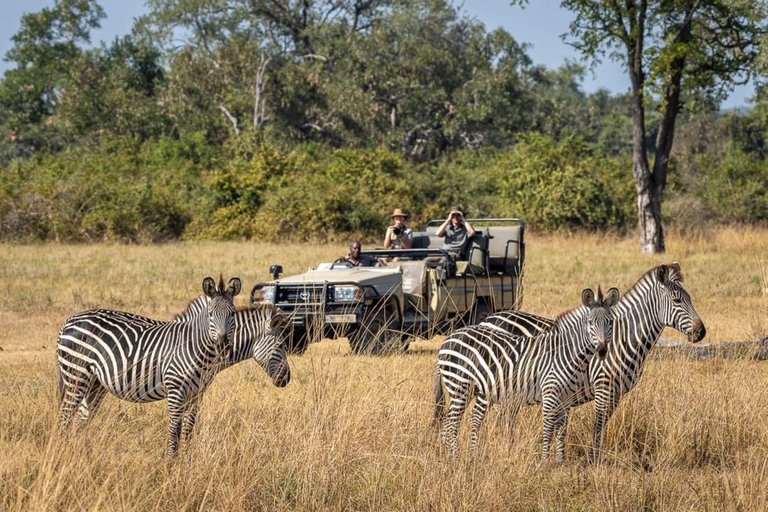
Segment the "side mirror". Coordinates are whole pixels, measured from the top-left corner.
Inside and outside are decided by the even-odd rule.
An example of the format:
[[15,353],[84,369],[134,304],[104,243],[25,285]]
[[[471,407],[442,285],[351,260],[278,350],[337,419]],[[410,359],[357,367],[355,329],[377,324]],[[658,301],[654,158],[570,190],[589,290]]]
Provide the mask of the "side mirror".
[[279,277],[283,272],[283,268],[280,264],[274,264],[269,267],[269,272],[275,280],[279,278]]

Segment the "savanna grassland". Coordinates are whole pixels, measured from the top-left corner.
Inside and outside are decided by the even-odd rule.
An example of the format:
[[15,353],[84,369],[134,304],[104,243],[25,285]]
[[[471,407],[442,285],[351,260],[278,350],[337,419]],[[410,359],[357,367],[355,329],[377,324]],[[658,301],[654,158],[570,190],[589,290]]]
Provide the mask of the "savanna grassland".
[[[432,376],[439,339],[414,341],[408,354],[388,357],[353,356],[343,340],[313,344],[304,356],[290,358],[293,379],[285,389],[274,388],[259,367],[249,361],[220,374],[205,398],[195,437],[173,464],[165,463],[166,413],[163,404],[137,405],[110,398],[82,435],[63,440],[56,434],[55,347],[59,326],[72,312],[93,307],[112,307],[167,320],[199,292],[204,275],[241,275],[246,292],[254,282],[266,279],[269,263],[281,263],[289,274],[346,252],[341,246],[202,242],[147,246],[97,245],[0,245],[0,509],[9,510],[288,510],[533,510],[767,510],[768,501],[768,363],[748,359],[650,360],[640,385],[624,399],[610,422],[602,465],[587,465],[584,451],[591,435],[593,412],[588,405],[575,410],[570,421],[566,463],[559,467],[537,458],[541,417],[538,408],[524,408],[511,428],[498,421],[498,410],[491,410],[478,457],[454,463],[440,454],[436,433],[432,428]],[[756,340],[768,333],[768,231],[752,228],[727,228],[693,236],[670,235],[666,256],[640,256],[636,240],[603,235],[529,235],[524,310],[551,316],[578,304],[581,288],[598,284],[626,289],[651,265],[676,260],[681,263],[687,288],[708,330],[706,341]],[[664,337],[682,337],[667,329]]]

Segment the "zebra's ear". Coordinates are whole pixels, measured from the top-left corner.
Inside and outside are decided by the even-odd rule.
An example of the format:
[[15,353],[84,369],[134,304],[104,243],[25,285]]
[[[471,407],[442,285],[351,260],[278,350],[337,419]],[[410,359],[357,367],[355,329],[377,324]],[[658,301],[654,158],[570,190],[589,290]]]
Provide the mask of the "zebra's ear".
[[612,307],[616,305],[620,297],[620,293],[618,289],[613,287],[608,290],[605,296],[605,300],[603,302],[603,306],[608,307]]
[[210,277],[206,277],[203,281],[202,285],[203,293],[207,296],[211,298],[215,296],[217,291],[216,286],[214,279]]
[[589,307],[593,307],[595,302],[595,296],[593,290],[589,288],[585,288],[582,293],[582,302],[584,306]]
[[656,276],[659,282],[663,284],[667,282],[669,275],[669,267],[665,265],[660,265],[656,270]]
[[233,297],[238,295],[240,293],[242,285],[241,281],[239,277],[234,277],[229,280],[227,290]]
[[673,262],[670,266],[669,264],[670,272],[669,279],[674,282],[679,283],[683,282],[683,274],[679,262]]

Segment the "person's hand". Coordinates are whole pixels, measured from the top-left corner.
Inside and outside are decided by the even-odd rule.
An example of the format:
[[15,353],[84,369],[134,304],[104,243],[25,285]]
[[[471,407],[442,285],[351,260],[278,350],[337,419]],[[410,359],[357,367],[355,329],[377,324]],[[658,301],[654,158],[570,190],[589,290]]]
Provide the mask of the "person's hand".
[[450,221],[454,213],[457,213],[454,211],[450,211],[448,215],[446,221]]
[[394,232],[394,230],[395,226],[390,226],[388,228],[387,227],[386,238],[391,238]]

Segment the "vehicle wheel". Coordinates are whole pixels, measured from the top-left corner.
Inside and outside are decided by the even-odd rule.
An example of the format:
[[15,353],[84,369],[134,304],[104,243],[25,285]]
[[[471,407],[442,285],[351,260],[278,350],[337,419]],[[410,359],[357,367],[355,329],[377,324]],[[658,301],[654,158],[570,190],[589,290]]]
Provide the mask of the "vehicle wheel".
[[285,342],[285,348],[287,353],[297,355],[302,355],[308,348],[310,337],[310,333],[308,333],[306,327],[294,327],[289,335],[288,339]]
[[470,325],[476,325],[482,323],[491,314],[490,309],[488,305],[485,301],[481,300],[481,301],[476,302],[471,312],[470,319]]
[[349,335],[350,347],[354,353],[362,355],[384,355],[403,352],[408,348],[399,324],[393,317],[388,310],[380,310],[371,318],[364,315],[362,323],[355,332]]

